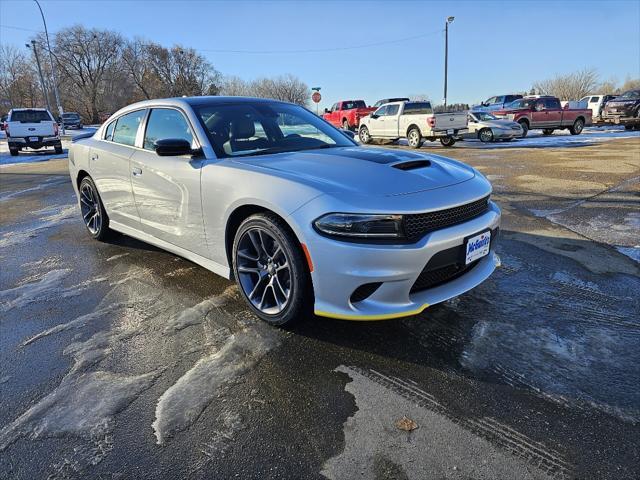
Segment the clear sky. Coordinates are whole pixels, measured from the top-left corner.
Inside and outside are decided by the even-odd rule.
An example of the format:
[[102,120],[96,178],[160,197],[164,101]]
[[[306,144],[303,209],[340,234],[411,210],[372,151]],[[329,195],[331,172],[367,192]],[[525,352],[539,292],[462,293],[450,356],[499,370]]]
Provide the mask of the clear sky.
[[[401,1],[179,1],[63,1],[41,0],[51,33],[74,24],[115,30],[127,37],[142,36],[167,46],[177,43],[201,51],[222,74],[239,76],[245,79],[289,73],[295,74],[309,85],[322,87],[322,108],[340,99],[361,98],[371,104],[383,97],[425,94],[440,103],[443,91],[444,21],[447,16],[456,16],[449,34],[449,103],[461,102],[474,103],[493,95],[528,90],[534,81],[588,67],[596,68],[602,79],[640,77],[640,0],[606,1]],[[21,46],[42,26],[37,7],[32,1],[0,0],[0,42]],[[233,51],[266,51],[272,53],[238,53]]]

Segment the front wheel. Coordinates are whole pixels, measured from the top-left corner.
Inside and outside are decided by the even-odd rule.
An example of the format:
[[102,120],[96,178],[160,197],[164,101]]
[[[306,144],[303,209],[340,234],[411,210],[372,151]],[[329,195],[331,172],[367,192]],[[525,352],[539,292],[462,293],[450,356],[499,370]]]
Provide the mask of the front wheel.
[[310,313],[313,302],[313,294],[310,275],[300,244],[285,222],[276,215],[268,213],[260,213],[248,217],[240,226],[235,237],[233,247],[233,272],[242,293],[250,308],[259,318],[272,325],[280,326],[289,325]]
[[494,138],[493,131],[489,128],[485,128],[479,131],[479,139],[484,143],[488,143],[493,142]]
[[572,135],[579,135],[582,131],[584,127],[584,121],[581,119],[577,119],[574,123],[572,127],[571,126],[569,130],[571,134]]
[[527,136],[529,129],[527,122],[523,121],[518,123],[520,124],[520,125],[523,131],[523,132],[520,138],[524,138]]
[[19,149],[17,148],[10,148],[10,155],[13,156],[18,156],[19,152]]
[[367,127],[366,126],[362,126],[359,131],[359,135],[360,141],[364,144],[369,144],[371,141],[371,137]]
[[109,219],[99,195],[95,184],[91,178],[87,176],[82,179],[79,188],[80,204],[82,217],[86,228],[92,238],[102,241],[107,238],[111,231],[109,227]]
[[414,127],[409,130],[407,134],[407,138],[409,146],[416,149],[422,146],[423,142],[420,131],[417,127]]
[[446,147],[452,147],[456,142],[455,138],[451,137],[441,137],[440,140],[441,144]]
[[58,154],[62,154],[63,152],[62,146],[55,146],[54,149],[55,153]]

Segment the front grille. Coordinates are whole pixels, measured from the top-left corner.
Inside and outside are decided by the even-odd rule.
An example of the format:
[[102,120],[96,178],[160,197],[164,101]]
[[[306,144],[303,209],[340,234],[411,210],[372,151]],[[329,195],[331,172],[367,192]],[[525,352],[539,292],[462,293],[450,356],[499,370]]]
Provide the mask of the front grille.
[[489,207],[488,203],[489,195],[479,200],[463,205],[443,210],[419,214],[413,214],[405,215],[404,220],[404,228],[406,237],[410,241],[416,241],[429,232],[455,225],[472,219],[486,212]]

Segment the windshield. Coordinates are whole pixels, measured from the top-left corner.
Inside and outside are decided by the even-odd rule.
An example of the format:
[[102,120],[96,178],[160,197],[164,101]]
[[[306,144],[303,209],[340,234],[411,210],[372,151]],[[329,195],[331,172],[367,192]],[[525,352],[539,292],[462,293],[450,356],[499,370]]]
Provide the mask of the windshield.
[[196,112],[208,134],[212,145],[218,158],[263,155],[267,154],[358,145],[355,142],[320,118],[302,107],[284,103],[264,102],[244,103],[206,104],[194,107]]
[[485,112],[472,112],[472,115],[475,116],[476,120],[480,121],[484,121],[497,120],[497,117],[489,113]]
[[632,91],[628,91],[621,95],[621,98],[629,98],[633,99],[636,98],[640,98],[640,90],[630,90]]
[[512,102],[505,106],[506,109],[512,109],[531,108],[535,102],[537,100],[535,99],[520,99]]
[[67,119],[75,119],[79,118],[79,115],[76,113],[64,113],[62,116],[62,118]]

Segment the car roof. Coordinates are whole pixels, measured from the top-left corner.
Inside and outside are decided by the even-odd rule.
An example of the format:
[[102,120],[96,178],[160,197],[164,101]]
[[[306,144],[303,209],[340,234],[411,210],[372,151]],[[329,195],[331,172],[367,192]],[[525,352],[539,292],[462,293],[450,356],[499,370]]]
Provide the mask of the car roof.
[[45,108],[13,108],[9,111],[11,112],[28,111],[44,111],[48,112],[49,111]]

